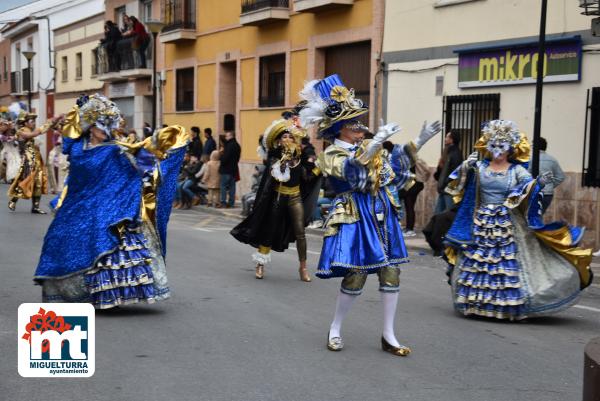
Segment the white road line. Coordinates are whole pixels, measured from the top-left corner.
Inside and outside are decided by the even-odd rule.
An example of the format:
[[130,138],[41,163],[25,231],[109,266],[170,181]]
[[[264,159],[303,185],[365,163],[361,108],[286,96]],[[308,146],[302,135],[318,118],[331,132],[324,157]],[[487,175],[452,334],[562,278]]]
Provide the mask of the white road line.
[[574,308],[577,308],[591,311],[600,313],[600,309],[592,307],[581,305],[575,305]]
[[204,232],[214,232],[211,230],[199,227],[193,227],[194,230],[196,230]]
[[[313,251],[309,250],[307,250],[307,253],[315,255],[320,255],[320,252]],[[290,246],[292,247],[289,247],[290,250],[297,251],[297,249],[298,248]]]

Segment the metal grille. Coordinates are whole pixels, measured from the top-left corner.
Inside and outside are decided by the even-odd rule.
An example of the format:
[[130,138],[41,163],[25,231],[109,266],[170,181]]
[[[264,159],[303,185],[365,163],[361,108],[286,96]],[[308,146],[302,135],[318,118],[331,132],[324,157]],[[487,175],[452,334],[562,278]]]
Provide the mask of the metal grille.
[[167,25],[163,28],[163,32],[166,32],[178,29],[196,29],[196,15],[195,8],[196,2],[193,0],[164,0],[162,4],[163,8],[162,12],[164,21]]
[[591,187],[600,187],[600,86],[587,91],[586,115],[584,139],[583,165],[582,186]]
[[278,8],[289,8],[289,0],[242,0],[241,6],[242,14],[259,10],[267,8],[277,7]]
[[[461,147],[464,159],[473,152],[474,146],[480,136],[482,124],[487,121],[499,118],[500,106],[500,94],[484,94],[480,95],[445,96],[444,100],[444,133],[455,132],[459,133],[461,140]],[[444,138],[442,135],[442,149],[444,145]]]
[[277,107],[284,106],[285,100],[285,55],[283,54],[263,57],[260,60],[260,88],[259,107]]

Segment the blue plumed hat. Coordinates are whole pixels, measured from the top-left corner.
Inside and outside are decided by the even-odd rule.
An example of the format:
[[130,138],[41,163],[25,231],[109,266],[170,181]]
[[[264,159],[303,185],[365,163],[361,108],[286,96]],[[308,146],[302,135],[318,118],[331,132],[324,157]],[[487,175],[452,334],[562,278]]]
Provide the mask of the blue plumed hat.
[[307,102],[299,113],[302,125],[305,126],[317,125],[319,136],[326,139],[331,139],[335,137],[344,125],[348,124],[357,123],[356,118],[368,112],[368,109],[361,100],[356,98],[353,89],[346,88],[338,75],[334,74],[321,80],[316,80],[308,82],[300,93],[301,98]]

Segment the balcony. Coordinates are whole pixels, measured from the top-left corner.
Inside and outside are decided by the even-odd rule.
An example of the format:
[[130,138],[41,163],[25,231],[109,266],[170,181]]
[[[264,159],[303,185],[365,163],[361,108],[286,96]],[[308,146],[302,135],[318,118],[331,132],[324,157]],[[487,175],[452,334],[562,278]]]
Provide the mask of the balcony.
[[339,8],[352,6],[354,4],[354,0],[294,0],[294,11],[299,12],[318,12],[335,8]]
[[289,20],[289,0],[242,0],[241,8],[240,25],[257,26],[279,21]]
[[196,39],[196,27],[195,4],[195,0],[164,0],[162,4],[162,11],[163,19],[166,24],[160,35],[160,39],[161,43],[175,43],[181,41],[190,41]]
[[[133,49],[133,38],[125,38],[115,43],[105,43],[100,45],[95,51],[97,58],[96,63],[97,79],[106,82],[114,82],[127,80],[130,78],[147,78],[152,76],[152,69],[147,67],[153,63],[149,56],[151,46],[147,46],[145,50],[141,48]],[[146,56],[143,59],[142,55]]]

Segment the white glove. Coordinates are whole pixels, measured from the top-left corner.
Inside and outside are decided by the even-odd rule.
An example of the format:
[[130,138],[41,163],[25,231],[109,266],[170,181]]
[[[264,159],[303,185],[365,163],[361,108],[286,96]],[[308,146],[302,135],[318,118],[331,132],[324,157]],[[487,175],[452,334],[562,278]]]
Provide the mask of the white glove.
[[364,153],[360,155],[357,159],[360,163],[364,165],[368,163],[382,147],[383,143],[389,139],[393,135],[400,132],[401,128],[398,124],[394,123],[389,123],[384,125],[382,120],[377,132],[371,142],[367,145]]
[[550,171],[546,171],[539,175],[537,179],[538,183],[543,187],[544,186],[549,182],[553,180],[554,176],[552,172]]
[[470,167],[474,167],[476,164],[478,160],[479,156],[478,152],[474,152],[470,154],[467,159],[467,163]]
[[441,131],[441,124],[439,120],[427,125],[427,121],[425,121],[418,137],[413,141],[416,147],[417,151],[419,151],[423,145],[427,142],[434,136]]

